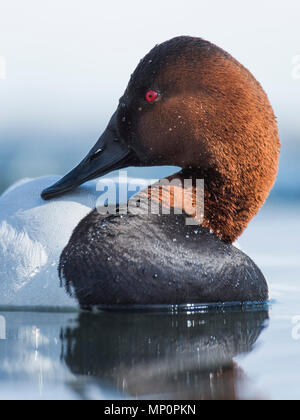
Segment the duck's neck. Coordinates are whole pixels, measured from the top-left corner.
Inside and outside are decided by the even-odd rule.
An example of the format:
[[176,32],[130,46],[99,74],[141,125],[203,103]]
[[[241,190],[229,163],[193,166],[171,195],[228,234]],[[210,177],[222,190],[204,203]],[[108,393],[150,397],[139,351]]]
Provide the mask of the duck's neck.
[[[221,239],[226,242],[232,243],[238,238],[246,227],[253,216],[258,210],[257,201],[255,206],[252,198],[243,193],[243,188],[239,185],[231,180],[221,175],[213,169],[205,170],[198,170],[187,169],[180,172],[167,178],[171,186],[163,186],[169,190],[169,196],[171,196],[171,207],[177,208],[181,206],[183,211],[189,215],[195,217],[199,224],[211,230]],[[164,201],[163,196],[154,185],[151,189],[151,200],[155,200]],[[196,190],[203,185],[199,180],[204,181],[204,203],[199,203],[199,199],[203,199],[203,192]],[[178,180],[182,186],[174,187],[173,181]],[[195,210],[200,208],[204,209],[204,214]]]

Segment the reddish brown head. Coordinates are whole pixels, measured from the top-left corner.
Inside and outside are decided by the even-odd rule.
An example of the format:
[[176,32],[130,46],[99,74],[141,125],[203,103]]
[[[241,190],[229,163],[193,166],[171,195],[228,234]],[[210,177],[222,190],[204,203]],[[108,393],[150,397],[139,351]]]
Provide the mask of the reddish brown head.
[[[248,70],[226,52],[214,45],[199,38],[178,37],[157,46],[142,60],[133,74],[126,91],[120,102],[118,120],[120,133],[125,140],[134,150],[145,165],[175,165],[184,168],[180,176],[191,175],[195,178],[204,178],[206,191],[204,225],[212,229],[225,241],[233,242],[242,232],[265,201],[274,183],[277,174],[280,149],[277,126],[273,110],[265,93],[260,85]],[[149,99],[149,90],[159,95],[153,99]]]
[[212,44],[199,38],[177,37],[155,47],[139,64],[133,74],[116,112],[102,136],[81,164],[56,184],[43,192],[43,198],[48,199],[63,193],[90,179],[103,175],[113,170],[130,166],[176,165],[182,168],[181,176],[205,179],[205,216],[203,224],[213,230],[223,241],[234,242],[265,201],[276,178],[280,149],[280,143],[274,114],[265,92],[249,71],[226,52]]

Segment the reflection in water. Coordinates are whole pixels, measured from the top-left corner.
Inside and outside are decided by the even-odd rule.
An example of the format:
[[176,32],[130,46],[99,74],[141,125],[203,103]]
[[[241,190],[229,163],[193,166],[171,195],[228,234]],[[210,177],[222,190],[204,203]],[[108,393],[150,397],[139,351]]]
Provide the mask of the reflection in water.
[[245,376],[232,359],[237,355],[250,352],[265,326],[269,314],[266,310],[236,312],[181,313],[174,314],[162,313],[150,313],[108,312],[97,314],[80,313],[77,326],[63,328],[61,333],[62,347],[62,357],[73,374],[90,376],[133,397],[142,398],[171,399],[238,399],[241,387],[245,387]]

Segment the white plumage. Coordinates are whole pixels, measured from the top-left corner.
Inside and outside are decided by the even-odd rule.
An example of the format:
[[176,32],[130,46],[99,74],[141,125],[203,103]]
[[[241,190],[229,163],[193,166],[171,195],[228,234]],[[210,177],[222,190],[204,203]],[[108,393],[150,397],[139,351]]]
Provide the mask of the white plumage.
[[46,202],[40,198],[40,194],[43,189],[56,182],[60,178],[52,176],[32,180],[28,179],[20,182],[9,188],[0,198],[0,306],[27,307],[77,307],[76,301],[68,296],[63,288],[61,288],[57,269],[61,252],[68,242],[74,229],[81,220],[95,207],[97,198],[100,194],[96,190],[97,181],[92,181],[64,197]]
[[[74,191],[63,196],[49,201],[43,201],[40,196],[42,191],[59,180],[59,176],[48,176],[36,179],[25,179],[13,185],[0,197],[0,307],[61,308],[78,308],[77,301],[69,296],[61,286],[58,274],[58,266],[61,253],[69,241],[73,231],[80,221],[94,208],[106,185],[112,182],[116,183],[116,193],[123,186],[122,190],[129,188],[128,196],[120,194],[127,201],[134,193],[133,189],[146,187],[150,182],[139,179],[126,179],[119,178],[90,181]],[[115,201],[119,201],[117,196]]]

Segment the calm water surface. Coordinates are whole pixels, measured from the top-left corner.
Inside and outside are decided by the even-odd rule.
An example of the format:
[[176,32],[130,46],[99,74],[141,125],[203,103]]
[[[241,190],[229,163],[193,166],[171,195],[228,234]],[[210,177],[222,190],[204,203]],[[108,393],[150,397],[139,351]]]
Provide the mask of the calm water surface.
[[134,312],[104,312],[99,314],[10,312],[0,311],[0,398],[53,399],[118,399],[122,398],[189,399],[251,398],[266,399],[300,399],[300,285],[299,278],[300,258],[300,241],[299,204],[282,205],[273,203],[266,207],[250,226],[239,245],[259,264],[269,281],[272,301],[269,306],[252,309],[203,310],[167,313],[157,311],[148,313]]

